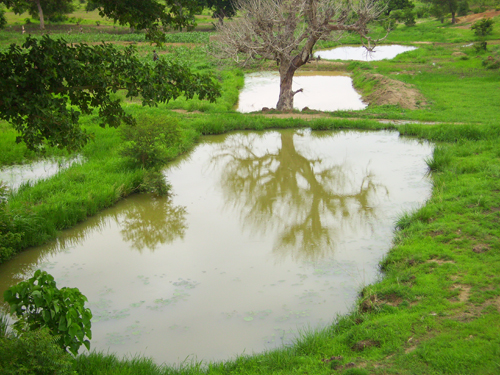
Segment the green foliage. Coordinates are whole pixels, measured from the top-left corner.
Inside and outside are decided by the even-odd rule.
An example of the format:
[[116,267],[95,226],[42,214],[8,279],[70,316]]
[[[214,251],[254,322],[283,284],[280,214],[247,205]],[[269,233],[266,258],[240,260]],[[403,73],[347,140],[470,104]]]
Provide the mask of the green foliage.
[[207,7],[213,11],[212,18],[217,18],[222,23],[224,18],[231,18],[236,15],[236,3],[231,0],[204,0]]
[[481,53],[487,51],[487,42],[485,41],[482,41],[474,43],[473,48],[474,46],[474,51],[477,53]]
[[[49,19],[56,19],[61,17],[65,14],[72,13],[75,9],[72,0],[40,0],[40,5],[43,12],[43,16]],[[4,3],[7,7],[12,9],[16,14],[21,14],[28,11],[32,18],[40,17],[38,6],[35,1],[25,0],[1,0],[0,2]]]
[[164,196],[168,194],[171,188],[171,185],[166,183],[165,177],[161,171],[157,170],[148,170],[145,175],[142,183],[139,188],[140,191],[143,192],[153,193],[159,196]]
[[389,0],[387,6],[386,11],[386,15],[388,15],[392,13],[392,11],[397,10],[402,10],[408,8],[412,10],[415,6],[411,0]]
[[0,336],[0,367],[2,374],[17,375],[25,374],[44,375],[59,374],[57,375],[73,374],[72,367],[73,366],[71,356],[60,347],[56,342],[57,338],[51,335],[49,329],[44,328],[31,331],[21,332],[18,337],[10,336]]
[[141,96],[143,105],[154,106],[159,102],[166,102],[181,95],[191,99],[196,93],[200,99],[206,98],[212,101],[219,95],[219,86],[208,76],[190,72],[187,68],[161,59],[154,64],[140,61],[135,55],[135,50],[131,47],[121,51],[109,44],[90,46],[84,44],[69,46],[63,39],[55,40],[45,36],[40,40],[29,36],[21,47],[12,44],[6,52],[0,52],[0,119],[8,120],[21,135],[16,141],[24,141],[30,149],[36,149],[46,144],[60,148],[79,149],[91,139],[91,135],[82,130],[78,124],[80,113],[75,107],[84,113],[90,114],[94,108],[98,108],[102,126],[117,127],[122,121],[131,125],[136,121],[122,109],[119,100],[112,98],[112,94],[121,89],[127,89],[127,97]]
[[498,57],[488,56],[487,58],[483,60],[482,65],[488,69],[499,69],[500,67],[500,57]]
[[7,26],[7,21],[5,15],[5,13],[3,9],[0,9],[0,30],[5,28],[6,24]]
[[6,203],[6,195],[7,189],[0,180],[0,263],[1,263],[10,258],[15,252],[16,247],[18,246],[21,240],[22,234],[15,230],[14,219],[12,213],[7,210]]
[[132,162],[135,166],[139,166],[146,169],[151,169],[158,168],[164,165],[176,155],[172,152],[171,148],[180,142],[181,134],[180,126],[175,118],[164,117],[160,119],[148,116],[143,116],[139,120],[136,126],[123,126],[121,129],[121,134],[124,142],[121,148],[121,154]]
[[408,27],[416,26],[415,25],[416,23],[415,18],[415,13],[412,8],[408,7],[401,10],[396,10],[391,13],[391,17],[395,19],[398,22],[402,22]]
[[490,18],[485,18],[476,22],[471,26],[471,30],[473,30],[475,35],[478,36],[484,36],[492,34],[494,21]]
[[469,4],[468,0],[463,0],[458,2],[457,15],[460,16],[464,16],[468,14],[470,10]]
[[196,25],[196,20],[195,15],[201,12],[203,3],[197,0],[168,0],[164,1],[152,0],[130,1],[100,0],[88,0],[87,10],[91,10],[98,9],[101,16],[110,18],[121,25],[128,25],[132,28],[139,30],[147,30],[146,39],[161,43],[165,41],[165,33],[161,30],[164,28],[172,28],[175,30],[182,30],[184,27],[191,31]]
[[90,309],[83,307],[87,299],[77,288],[57,288],[53,277],[45,271],[37,270],[32,278],[21,282],[11,287],[4,292],[4,300],[10,305],[11,311],[19,320],[14,323],[14,327],[20,335],[25,330],[34,331],[44,327],[48,328],[51,334],[58,337],[57,343],[62,348],[68,350],[76,356],[81,345],[85,345],[89,350],[91,335],[91,321],[92,315]]

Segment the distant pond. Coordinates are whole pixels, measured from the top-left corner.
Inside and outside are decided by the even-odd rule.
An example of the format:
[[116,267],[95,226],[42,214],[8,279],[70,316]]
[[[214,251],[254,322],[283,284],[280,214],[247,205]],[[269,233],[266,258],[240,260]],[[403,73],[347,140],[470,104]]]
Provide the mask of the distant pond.
[[373,61],[387,59],[391,59],[404,52],[415,50],[417,47],[398,45],[380,45],[375,47],[374,52],[369,52],[362,46],[354,46],[337,47],[333,49],[315,52],[313,57],[319,57],[323,59],[336,60],[346,60],[369,61]]
[[223,360],[242,353],[250,354],[292,343],[298,331],[326,326],[339,314],[345,314],[353,307],[359,289],[379,278],[378,263],[390,248],[395,220],[404,212],[421,206],[431,194],[431,182],[426,176],[427,167],[424,160],[432,154],[432,144],[402,137],[396,132],[378,132],[285,130],[260,132],[243,132],[207,137],[188,154],[169,166],[165,172],[174,190],[170,198],[158,198],[148,195],[131,196],[72,229],[64,231],[59,238],[44,246],[27,250],[0,267],[0,293],[13,284],[32,275],[39,267],[53,274],[59,286],[78,287],[88,298],[92,313],[93,349],[130,356],[143,355],[152,357],[159,363],[178,364],[186,359]]
[[[359,110],[364,109],[367,105],[361,101],[361,96],[353,87],[351,78],[344,75],[340,75],[336,72],[320,71],[316,72],[297,72],[294,77],[293,82],[293,90],[303,89],[303,92],[297,93],[294,97],[294,107],[301,110],[305,107],[316,110],[325,111],[348,110]],[[275,108],[279,98],[280,80],[278,72],[258,72],[245,75],[244,87],[239,94],[238,112],[249,112],[260,111],[264,107]]]

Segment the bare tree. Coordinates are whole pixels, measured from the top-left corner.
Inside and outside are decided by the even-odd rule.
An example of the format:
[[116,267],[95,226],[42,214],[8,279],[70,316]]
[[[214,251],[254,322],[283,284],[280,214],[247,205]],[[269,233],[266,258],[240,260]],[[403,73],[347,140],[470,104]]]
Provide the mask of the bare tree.
[[292,87],[292,81],[295,71],[312,57],[312,50],[319,39],[340,38],[345,31],[355,32],[360,36],[363,44],[368,50],[372,50],[377,41],[372,39],[368,35],[368,24],[378,18],[384,12],[384,2],[373,0],[235,0],[240,17],[232,22],[217,26],[220,35],[215,46],[219,57],[230,58],[239,63],[245,64],[252,59],[274,60],[279,67],[280,79],[280,93],[277,110],[293,110],[293,97],[300,90],[293,92]]

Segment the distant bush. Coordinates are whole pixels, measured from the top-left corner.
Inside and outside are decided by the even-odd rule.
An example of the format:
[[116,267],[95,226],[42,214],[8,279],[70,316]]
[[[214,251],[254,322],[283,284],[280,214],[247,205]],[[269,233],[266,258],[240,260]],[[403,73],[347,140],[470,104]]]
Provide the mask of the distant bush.
[[404,24],[408,27],[415,26],[416,23],[415,18],[415,14],[412,8],[407,8],[403,9],[403,20]]
[[476,53],[483,53],[481,52],[487,51],[487,43],[486,41],[482,41],[480,42],[474,43],[474,46],[473,46]]
[[467,0],[463,0],[458,3],[457,14],[457,16],[464,16],[468,14],[470,10],[468,1]]
[[484,60],[483,59],[482,65],[488,69],[499,69],[500,67],[500,58],[495,58],[492,56],[487,56],[489,57]]
[[0,9],[0,29],[4,29],[7,24],[7,20],[6,19],[4,10]]
[[493,20],[489,18],[485,18],[478,21],[471,26],[471,30],[473,30],[476,36],[485,36],[491,34],[493,31],[493,25],[494,21]]
[[61,14],[54,14],[48,17],[48,21],[52,23],[62,23],[68,21],[68,16]]

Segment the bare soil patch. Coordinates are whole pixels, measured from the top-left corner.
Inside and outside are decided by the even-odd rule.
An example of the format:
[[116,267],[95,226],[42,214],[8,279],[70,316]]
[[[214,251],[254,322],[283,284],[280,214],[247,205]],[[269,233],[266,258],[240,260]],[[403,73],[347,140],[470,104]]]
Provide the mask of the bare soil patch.
[[460,284],[456,284],[452,286],[453,291],[454,290],[459,290],[458,301],[461,302],[467,302],[470,296],[470,293],[471,287],[467,285]]
[[[479,13],[465,16],[457,18],[457,24],[470,23],[472,23],[485,18],[492,18],[497,16],[500,15],[500,11],[486,11],[488,12]],[[470,28],[470,26],[460,26],[460,28]]]
[[379,74],[367,74],[368,78],[377,81],[376,88],[372,93],[364,97],[365,100],[374,105],[398,105],[403,108],[408,109],[416,109],[427,104],[422,94],[415,88],[408,84],[398,80],[391,79]]

